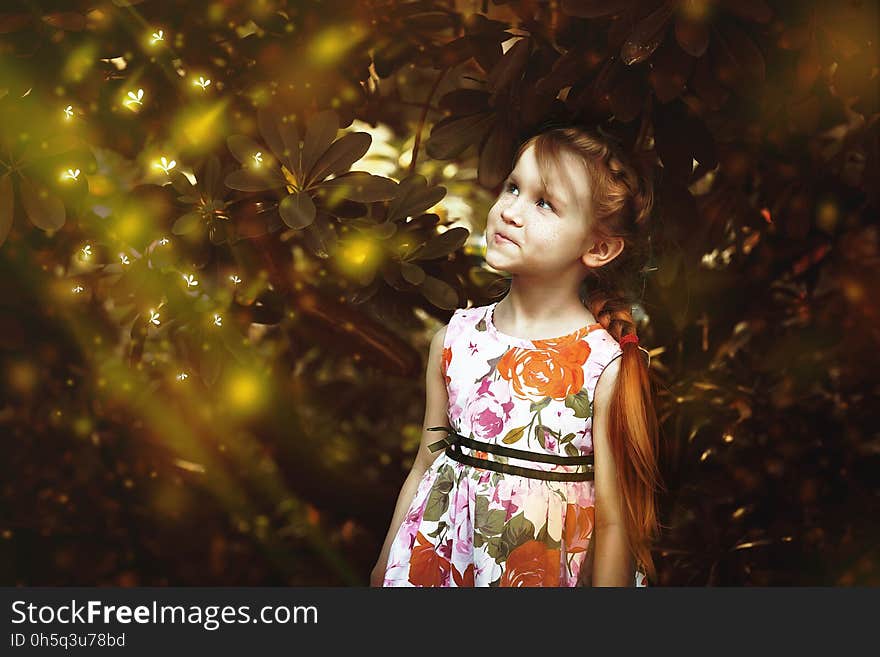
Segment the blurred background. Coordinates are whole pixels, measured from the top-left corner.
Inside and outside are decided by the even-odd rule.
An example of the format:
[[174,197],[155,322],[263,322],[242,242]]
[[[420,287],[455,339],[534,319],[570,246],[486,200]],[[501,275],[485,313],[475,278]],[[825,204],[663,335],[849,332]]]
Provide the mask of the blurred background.
[[485,218],[521,136],[551,117],[612,124],[627,145],[649,155],[658,173],[653,262],[636,309],[641,344],[648,349],[662,427],[665,531],[656,553],[660,586],[876,586],[880,581],[880,435],[878,431],[878,3],[776,2],[772,0],[362,1],[8,0],[0,9],[0,579],[2,585],[366,585],[421,436],[427,342],[457,307],[489,303],[505,290],[505,276],[483,263]]

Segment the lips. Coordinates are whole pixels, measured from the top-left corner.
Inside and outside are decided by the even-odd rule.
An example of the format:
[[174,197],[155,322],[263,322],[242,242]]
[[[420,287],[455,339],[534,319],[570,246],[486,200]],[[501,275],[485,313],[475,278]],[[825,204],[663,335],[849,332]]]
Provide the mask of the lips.
[[516,245],[518,245],[518,243],[507,235],[499,231],[495,233],[494,237],[498,237],[503,238],[508,241]]

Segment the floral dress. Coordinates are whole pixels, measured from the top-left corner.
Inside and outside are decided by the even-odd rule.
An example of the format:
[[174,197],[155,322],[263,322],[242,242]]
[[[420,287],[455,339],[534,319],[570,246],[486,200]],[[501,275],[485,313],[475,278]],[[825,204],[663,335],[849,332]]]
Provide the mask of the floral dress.
[[[448,450],[437,457],[425,473],[390,549],[383,586],[471,587],[476,586],[590,586],[592,559],[591,542],[595,517],[593,480],[548,480],[479,467],[451,458]],[[623,352],[617,342],[600,324],[591,324],[563,337],[532,341],[501,333],[492,321],[495,304],[456,310],[447,325],[441,367],[448,391],[450,431],[511,453],[517,450],[575,461],[592,454],[591,431],[594,389],[600,375],[609,362]],[[582,467],[519,458],[459,445],[456,449],[470,457],[547,472],[584,472]],[[634,585],[647,586],[644,572],[636,570]]]

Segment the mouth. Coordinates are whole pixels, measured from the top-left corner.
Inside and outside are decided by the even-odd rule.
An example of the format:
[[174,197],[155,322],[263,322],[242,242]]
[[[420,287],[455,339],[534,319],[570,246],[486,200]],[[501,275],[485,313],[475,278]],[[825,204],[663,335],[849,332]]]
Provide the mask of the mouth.
[[515,245],[519,244],[502,233],[496,232],[493,237],[493,241],[496,243],[511,243]]

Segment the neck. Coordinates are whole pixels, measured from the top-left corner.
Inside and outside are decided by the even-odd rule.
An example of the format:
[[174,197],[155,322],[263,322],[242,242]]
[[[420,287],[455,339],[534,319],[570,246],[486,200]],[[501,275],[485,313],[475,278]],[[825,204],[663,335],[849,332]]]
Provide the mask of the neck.
[[538,332],[542,329],[556,329],[563,333],[569,327],[573,330],[597,321],[580,300],[577,289],[572,290],[556,285],[535,285],[519,276],[514,276],[509,293],[496,306],[494,317],[515,334],[526,334]]

